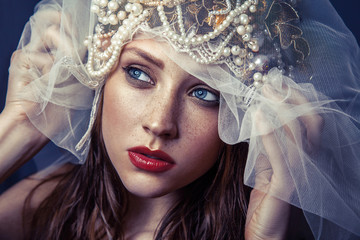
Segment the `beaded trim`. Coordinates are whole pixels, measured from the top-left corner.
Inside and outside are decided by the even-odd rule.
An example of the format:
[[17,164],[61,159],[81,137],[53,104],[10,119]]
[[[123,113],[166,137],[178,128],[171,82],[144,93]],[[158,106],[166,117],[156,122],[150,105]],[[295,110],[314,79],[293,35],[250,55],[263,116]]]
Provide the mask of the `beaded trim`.
[[[95,29],[95,34],[87,38],[84,43],[88,48],[88,55],[87,70],[92,79],[87,85],[92,88],[97,88],[111,70],[119,56],[123,45],[130,40],[133,33],[139,26],[154,27],[162,27],[163,34],[180,52],[185,52],[195,61],[201,64],[227,64],[234,74],[242,81],[257,88],[263,85],[264,74],[269,67],[270,59],[269,54],[260,54],[261,48],[264,42],[264,31],[268,33],[271,39],[278,36],[282,37],[281,30],[282,25],[277,18],[273,6],[280,6],[285,11],[294,10],[290,5],[277,0],[273,2],[266,16],[266,29],[260,29],[258,21],[259,16],[265,16],[264,11],[267,5],[265,0],[260,3],[259,0],[227,0],[223,1],[183,0],[93,0],[91,8],[92,13],[97,14],[99,23]],[[299,52],[306,52],[302,55],[308,55],[309,51],[296,49],[297,45],[306,46],[301,35],[293,40],[295,49]],[[275,43],[272,56],[277,56],[278,67],[284,66],[279,48]],[[189,26],[185,19],[191,17],[197,20]],[[199,20],[199,16],[205,12],[206,16]],[[271,32],[275,23],[275,33]],[[289,25],[290,20],[282,22]]]

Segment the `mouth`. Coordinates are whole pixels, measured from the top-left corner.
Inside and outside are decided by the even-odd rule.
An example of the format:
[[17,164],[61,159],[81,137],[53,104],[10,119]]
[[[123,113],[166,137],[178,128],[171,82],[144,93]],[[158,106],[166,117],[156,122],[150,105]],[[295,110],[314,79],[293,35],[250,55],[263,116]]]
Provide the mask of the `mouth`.
[[176,165],[174,161],[169,155],[164,152],[160,150],[156,150],[154,151],[147,148],[148,147],[138,146],[140,147],[136,147],[128,149],[128,153],[131,163],[136,167],[143,170],[151,172],[164,172],[169,170]]

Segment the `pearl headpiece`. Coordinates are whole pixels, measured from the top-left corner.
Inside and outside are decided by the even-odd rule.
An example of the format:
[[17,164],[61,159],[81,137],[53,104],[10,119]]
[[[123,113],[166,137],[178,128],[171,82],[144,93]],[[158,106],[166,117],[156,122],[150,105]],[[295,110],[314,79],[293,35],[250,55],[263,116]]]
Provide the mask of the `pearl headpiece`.
[[[291,5],[282,1],[276,0],[269,4],[264,0],[233,0],[217,1],[191,0],[93,0],[91,9],[93,13],[97,14],[99,23],[96,27],[94,35],[84,41],[88,48],[88,56],[87,69],[92,80],[85,84],[92,88],[96,88],[101,83],[117,61],[123,45],[130,40],[137,28],[161,28],[163,36],[170,41],[179,52],[185,52],[199,64],[226,64],[240,80],[256,87],[261,86],[264,80],[263,74],[274,64],[282,70],[291,72],[292,66],[286,66],[283,61],[280,48],[286,49],[292,46],[294,62],[301,62],[310,52],[307,43],[301,36],[301,30],[289,22],[300,19]],[[280,38],[280,45],[272,40],[276,37]]]

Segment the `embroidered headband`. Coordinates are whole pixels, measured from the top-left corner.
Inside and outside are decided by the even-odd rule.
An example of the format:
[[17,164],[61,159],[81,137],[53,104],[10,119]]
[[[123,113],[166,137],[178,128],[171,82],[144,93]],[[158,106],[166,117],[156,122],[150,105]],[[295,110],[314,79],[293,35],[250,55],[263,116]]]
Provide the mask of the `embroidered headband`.
[[[197,62],[201,64],[225,64],[230,68],[234,75],[249,86],[260,87],[265,80],[263,76],[266,71],[273,67],[277,67],[285,74],[291,74],[294,64],[300,63],[311,53],[307,42],[302,36],[302,30],[290,23],[299,20],[299,16],[292,6],[288,3],[275,0],[270,5],[266,1],[252,0],[243,1],[239,0],[211,1],[197,0],[160,0],[156,1],[146,0],[93,0],[90,10],[98,16],[98,24],[95,29],[94,35],[87,38],[84,43],[88,48],[88,55],[87,70],[92,79],[84,84],[91,88],[97,88],[116,63],[121,51],[121,47],[130,40],[137,28],[160,28],[161,35],[170,41],[177,51],[186,53]],[[291,48],[291,54],[286,55],[286,61],[281,51]],[[280,41],[273,41],[276,37]]]

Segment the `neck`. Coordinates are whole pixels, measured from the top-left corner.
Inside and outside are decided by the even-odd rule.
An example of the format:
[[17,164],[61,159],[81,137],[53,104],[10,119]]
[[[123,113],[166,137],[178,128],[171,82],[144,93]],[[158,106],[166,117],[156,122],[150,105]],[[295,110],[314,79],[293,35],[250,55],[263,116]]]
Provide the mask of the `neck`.
[[178,198],[178,193],[171,193],[164,196],[154,198],[140,197],[134,195],[129,192],[129,210],[125,218],[125,239],[153,239],[155,231],[165,215],[169,210],[176,202]]

